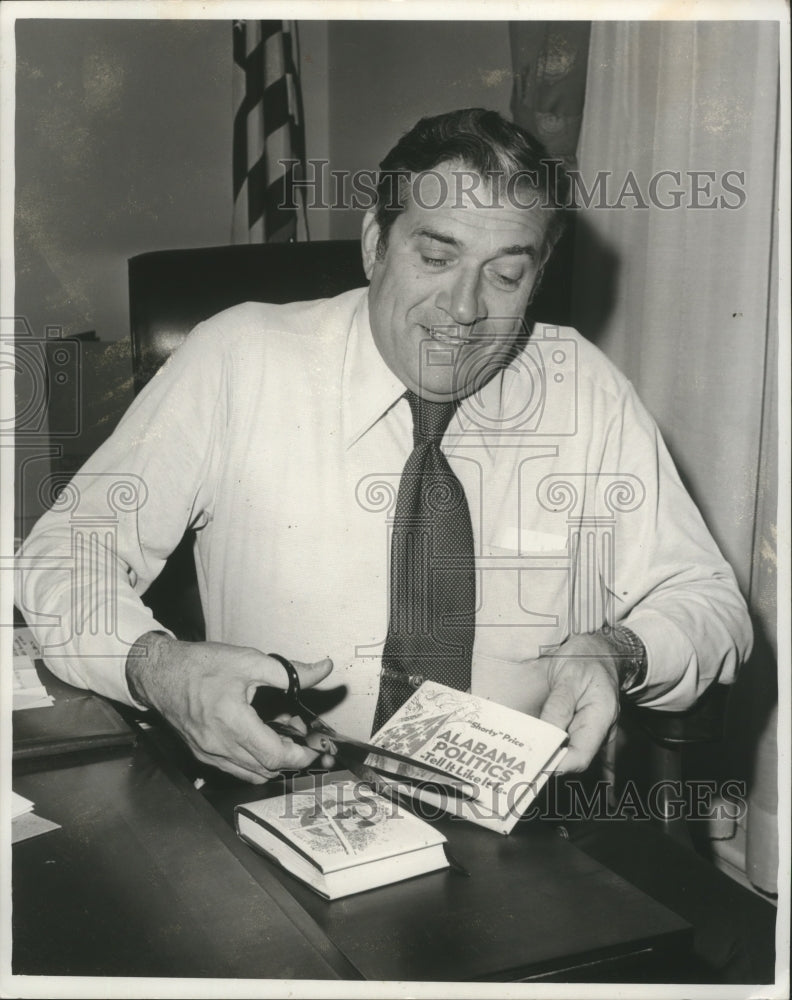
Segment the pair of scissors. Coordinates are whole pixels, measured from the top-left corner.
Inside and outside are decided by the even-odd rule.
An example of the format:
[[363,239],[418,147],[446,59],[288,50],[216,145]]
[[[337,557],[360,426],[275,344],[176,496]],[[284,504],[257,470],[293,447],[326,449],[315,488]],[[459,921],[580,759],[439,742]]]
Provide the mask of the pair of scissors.
[[283,666],[288,676],[288,688],[286,697],[290,713],[301,718],[307,727],[306,733],[289,724],[273,720],[265,723],[278,734],[291,738],[295,743],[334,757],[358,778],[371,785],[376,792],[392,799],[399,792],[365,761],[370,754],[396,764],[406,764],[438,776],[430,781],[414,779],[395,769],[394,776],[399,783],[432,788],[452,797],[470,800],[477,798],[477,789],[471,784],[456,781],[443,770],[422,761],[418,762],[407,756],[340,733],[309,709],[301,700],[301,687],[297,671],[291,662],[278,654],[268,653]]
[[[270,653],[285,669],[288,677],[287,701],[293,715],[299,716],[308,728],[306,733],[287,723],[272,720],[265,723],[274,731],[316,751],[332,755],[360,780],[366,783],[377,793],[395,802],[402,802],[398,786],[386,781],[365,761],[370,753],[398,763],[417,764],[411,758],[360,740],[342,735],[303,704],[298,673],[291,662],[278,654]],[[398,782],[416,787],[424,786],[443,791],[446,795],[469,799],[475,798],[473,785],[449,784],[454,779],[438,768],[421,762],[417,767],[442,777],[442,781],[420,781],[398,774]],[[443,847],[450,869],[458,875],[470,877],[470,873],[452,853],[446,840]]]

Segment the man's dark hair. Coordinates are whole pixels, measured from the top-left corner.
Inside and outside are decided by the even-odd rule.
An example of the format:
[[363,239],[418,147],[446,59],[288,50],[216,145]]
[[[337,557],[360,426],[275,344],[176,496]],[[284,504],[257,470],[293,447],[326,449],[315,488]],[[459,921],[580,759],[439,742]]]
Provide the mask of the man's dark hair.
[[523,185],[534,191],[539,205],[552,211],[546,237],[546,253],[551,250],[564,228],[567,212],[568,181],[560,161],[551,159],[542,144],[527,131],[504,118],[497,112],[480,108],[469,108],[423,118],[405,134],[381,162],[377,186],[376,220],[379,226],[381,247],[386,245],[390,228],[399,214],[405,209],[410,175],[431,170],[443,164],[458,162],[463,168],[494,184],[496,180],[502,189],[511,177],[519,173]]

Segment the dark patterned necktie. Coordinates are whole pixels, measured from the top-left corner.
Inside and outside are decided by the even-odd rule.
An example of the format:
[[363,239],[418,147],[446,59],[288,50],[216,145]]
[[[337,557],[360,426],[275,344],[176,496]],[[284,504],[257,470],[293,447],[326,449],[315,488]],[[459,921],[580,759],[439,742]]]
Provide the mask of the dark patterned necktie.
[[464,691],[470,688],[475,616],[475,571],[473,538],[470,514],[464,490],[439,446],[457,404],[429,402],[408,391],[406,395],[412,411],[414,449],[406,461],[398,489],[391,547],[389,626],[383,653],[379,695],[372,732],[377,731],[426,678]]

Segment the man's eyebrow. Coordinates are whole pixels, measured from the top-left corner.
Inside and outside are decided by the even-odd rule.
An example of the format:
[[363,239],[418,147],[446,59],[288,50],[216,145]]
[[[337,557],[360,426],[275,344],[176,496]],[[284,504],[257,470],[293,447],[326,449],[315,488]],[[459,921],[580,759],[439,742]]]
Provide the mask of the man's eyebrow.
[[425,237],[444,244],[452,246],[456,248],[460,248],[461,244],[457,239],[447,234],[439,232],[424,227],[420,227],[413,231],[412,235],[418,237]]
[[[448,234],[432,230],[425,227],[419,227],[411,233],[415,237],[424,237],[458,249],[462,247],[460,241]],[[493,257],[508,256],[520,256],[524,255],[534,259],[537,255],[537,249],[533,244],[521,245],[516,244],[499,248]]]
[[537,248],[531,243],[526,245],[514,245],[500,248],[497,252],[497,256],[511,256],[524,255],[533,258],[537,256]]

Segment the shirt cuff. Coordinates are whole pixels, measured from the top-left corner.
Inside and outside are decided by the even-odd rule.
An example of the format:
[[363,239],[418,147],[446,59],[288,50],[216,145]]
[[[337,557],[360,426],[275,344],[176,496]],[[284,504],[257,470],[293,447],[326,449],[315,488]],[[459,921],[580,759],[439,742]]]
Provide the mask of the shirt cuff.
[[620,623],[630,629],[643,642],[647,657],[647,669],[645,679],[629,691],[631,701],[644,707],[673,711],[683,711],[691,707],[698,696],[699,665],[695,649],[689,638],[667,617],[648,608],[635,611]]
[[149,609],[142,604],[126,610],[123,621],[112,635],[86,633],[72,637],[65,643],[54,644],[62,634],[61,629],[31,626],[31,630],[39,643],[45,664],[56,676],[75,686],[87,689],[145,712],[148,707],[138,703],[130,693],[126,678],[126,663],[131,648],[140,637],[149,631],[163,631],[172,636],[171,632],[158,623]]

